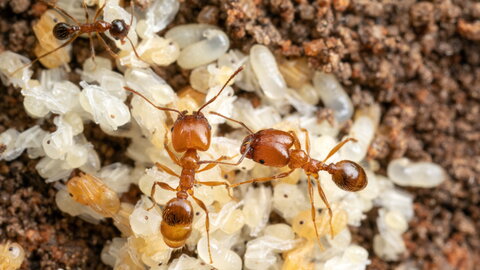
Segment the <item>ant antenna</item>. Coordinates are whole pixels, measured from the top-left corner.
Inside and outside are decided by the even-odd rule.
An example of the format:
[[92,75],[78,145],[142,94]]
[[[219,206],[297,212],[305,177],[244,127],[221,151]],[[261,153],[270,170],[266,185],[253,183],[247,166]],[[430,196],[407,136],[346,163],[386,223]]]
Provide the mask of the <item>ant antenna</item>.
[[197,113],[201,113],[199,112],[205,107],[211,103],[216,100],[216,99],[221,93],[232,79],[240,72],[243,70],[243,66],[241,66],[233,73],[225,83],[222,88],[213,98],[208,101],[202,106],[198,109]]
[[242,122],[225,116],[221,114],[214,111],[211,111],[208,113],[216,115],[228,120],[236,123],[242,126],[246,129],[247,129],[250,134],[254,134],[254,133],[247,125]]
[[163,107],[158,106],[154,104],[147,98],[142,94],[137,91],[132,89],[132,88],[125,86],[124,85],[124,89],[137,95],[144,99],[146,101],[154,107],[159,110],[168,111],[176,112],[177,113],[181,116],[182,114],[181,112],[175,109]]

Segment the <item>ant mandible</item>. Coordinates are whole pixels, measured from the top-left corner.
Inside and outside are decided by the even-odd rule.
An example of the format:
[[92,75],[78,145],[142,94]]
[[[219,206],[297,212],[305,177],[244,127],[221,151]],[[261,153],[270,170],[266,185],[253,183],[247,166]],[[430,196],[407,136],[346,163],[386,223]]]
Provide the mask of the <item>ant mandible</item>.
[[330,219],[330,232],[332,237],[334,236],[332,224],[332,211],[325,194],[320,184],[318,171],[326,171],[332,175],[332,179],[338,187],[344,190],[353,192],[362,190],[368,183],[367,177],[363,168],[358,164],[349,160],[343,160],[336,163],[327,164],[326,161],[340,149],[345,144],[350,141],[357,141],[353,138],[348,138],[337,144],[322,161],[314,159],[310,156],[310,145],[308,131],[305,129],[301,129],[306,135],[306,151],[301,149],[301,144],[295,132],[291,131],[287,132],[276,129],[266,129],[254,132],[242,122],[236,120],[214,112],[209,113],[219,116],[236,123],[247,129],[250,134],[243,140],[240,151],[242,155],[237,163],[230,163],[218,161],[204,161],[204,163],[211,163],[231,165],[238,165],[245,157],[263,165],[273,167],[283,167],[288,165],[290,170],[270,177],[257,178],[234,184],[228,186],[232,188],[249,183],[269,181],[286,177],[297,169],[303,169],[307,176],[308,184],[308,190],[311,207],[311,214],[317,238],[320,242],[317,226],[315,224],[316,212],[313,200],[313,188],[311,177],[315,179],[319,196],[325,204],[329,213]]
[[[228,159],[223,156],[213,162],[201,161],[196,151],[208,151],[211,139],[211,127],[207,119],[201,111],[205,107],[217,99],[228,84],[243,68],[241,66],[231,75],[218,93],[204,104],[196,111],[189,115],[187,111],[181,112],[175,109],[156,106],[153,102],[140,93],[128,87],[123,87],[127,90],[139,96],[159,110],[175,112],[178,116],[171,129],[172,145],[176,152],[185,153],[178,159],[168,146],[167,139],[163,144],[169,156],[173,162],[183,168],[179,176],[172,170],[166,166],[157,162],[155,164],[159,169],[180,179],[179,184],[175,189],[166,183],[157,181],[152,185],[151,193],[151,197],[154,201],[156,186],[166,190],[176,192],[176,197],[167,202],[162,214],[161,231],[165,242],[169,247],[176,248],[182,247],[192,232],[193,210],[191,203],[187,199],[190,195],[195,201],[206,213],[206,227],[208,247],[210,263],[213,263],[210,248],[209,223],[209,214],[206,206],[201,200],[194,196],[193,188],[195,184],[201,184],[209,186],[228,186],[226,182],[212,181],[203,182],[195,180],[195,174],[201,172],[211,169],[217,165],[221,160]],[[204,163],[211,163],[201,169],[199,165]]]
[[106,2],[97,10],[92,22],[90,22],[85,0],[82,3],[85,13],[86,23],[81,23],[79,22],[65,10],[52,3],[41,1],[43,2],[52,8],[58,10],[72,20],[76,24],[70,24],[63,22],[58,22],[54,27],[52,31],[55,38],[59,40],[68,40],[58,47],[44,54],[39,56],[31,62],[15,70],[12,74],[14,74],[20,70],[33,64],[43,58],[69,45],[81,35],[84,34],[88,34],[92,56],[93,60],[95,58],[95,54],[92,35],[94,33],[103,46],[109,53],[113,57],[117,59],[118,55],[114,53],[102,36],[100,34],[108,31],[115,40],[120,40],[123,45],[125,43],[125,39],[128,40],[131,45],[136,56],[141,59],[128,35],[131,26],[133,22],[134,2],[133,0],[130,2],[131,10],[131,16],[130,23],[127,25],[123,19],[115,19],[110,23],[98,18],[106,5]]

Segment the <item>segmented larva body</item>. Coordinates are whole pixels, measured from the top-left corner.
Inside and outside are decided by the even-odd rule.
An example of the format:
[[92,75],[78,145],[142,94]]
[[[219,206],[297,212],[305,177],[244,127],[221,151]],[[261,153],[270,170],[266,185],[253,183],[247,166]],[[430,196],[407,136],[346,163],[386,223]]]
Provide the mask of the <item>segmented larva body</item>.
[[120,201],[117,194],[106,185],[99,179],[89,174],[80,173],[80,175],[72,178],[68,181],[67,186],[68,191],[74,200],[79,203],[91,207],[95,211],[106,217],[112,217],[120,210]]

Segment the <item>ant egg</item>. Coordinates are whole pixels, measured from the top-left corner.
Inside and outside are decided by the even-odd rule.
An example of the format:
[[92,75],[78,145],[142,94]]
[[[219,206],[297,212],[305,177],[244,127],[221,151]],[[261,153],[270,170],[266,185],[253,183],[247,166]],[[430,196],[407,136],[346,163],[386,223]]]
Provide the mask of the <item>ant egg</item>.
[[182,49],[179,56],[177,60],[177,64],[181,67],[185,69],[192,69],[196,67],[210,63],[216,60],[221,56],[228,50],[230,43],[227,35],[223,31],[214,29],[209,29],[204,31],[202,36],[202,40],[192,44]]
[[257,44],[253,46],[250,50],[250,55],[249,60],[252,66],[252,68],[265,95],[270,99],[280,99],[284,97],[286,93],[287,88],[285,80],[279,70],[274,56],[266,46]]
[[[62,41],[58,40],[53,34],[52,30],[58,22],[65,22],[65,19],[56,11],[52,9],[49,9],[42,15],[37,23],[33,25],[33,30],[39,42],[34,49],[34,52],[37,58],[38,57],[55,49],[59,47],[62,43]],[[70,45],[60,49],[50,55],[39,59],[39,60],[45,67],[50,68],[55,68],[67,63],[71,61],[69,50]]]
[[392,160],[389,164],[387,170],[388,177],[396,184],[402,186],[409,186],[425,188],[430,188],[435,187],[441,184],[446,178],[446,174],[442,167],[434,163],[430,162],[412,162],[406,158],[399,158],[401,159]]
[[0,244],[0,269],[5,270],[14,270],[19,269],[23,262],[25,257],[25,253],[23,248],[17,243],[7,242],[3,244]]
[[328,74],[322,72],[316,71],[313,80],[313,85],[317,90],[326,108],[333,110],[335,118],[339,124],[341,124],[350,119],[353,114],[353,105],[349,97],[334,75]]

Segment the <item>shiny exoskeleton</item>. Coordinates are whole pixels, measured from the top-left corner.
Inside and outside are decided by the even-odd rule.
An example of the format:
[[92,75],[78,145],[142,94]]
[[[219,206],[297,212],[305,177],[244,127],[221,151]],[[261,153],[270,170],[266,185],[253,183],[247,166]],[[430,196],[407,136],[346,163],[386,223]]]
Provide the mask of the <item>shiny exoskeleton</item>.
[[[315,209],[313,201],[313,187],[311,177],[315,179],[319,195],[325,204],[330,214],[330,226],[332,219],[332,211],[327,199],[321,187],[319,180],[319,171],[326,171],[332,175],[332,179],[338,187],[347,191],[355,192],[364,189],[368,182],[364,169],[358,164],[352,161],[344,160],[334,163],[327,164],[326,161],[342,147],[347,142],[356,140],[352,138],[347,139],[341,142],[334,147],[323,161],[316,160],[310,157],[310,145],[307,131],[302,129],[306,135],[306,151],[301,149],[301,145],[297,136],[294,131],[287,132],[276,129],[266,129],[255,132],[251,130],[243,123],[233,119],[226,117],[212,111],[211,113],[225,118],[241,125],[247,129],[250,133],[243,141],[240,150],[242,156],[241,160],[245,157],[263,165],[273,167],[281,167],[288,166],[290,170],[270,177],[258,178],[231,185],[231,187],[235,187],[244,184],[256,182],[264,182],[286,177],[292,173],[295,169],[302,169],[307,176],[308,182],[308,188],[311,206],[312,218],[315,225]],[[316,233],[318,238],[317,226],[315,226]],[[222,164],[229,164],[225,162],[219,162]],[[332,229],[331,233],[333,237]]]
[[59,11],[72,20],[75,24],[71,24],[63,22],[58,22],[54,27],[52,31],[54,37],[59,40],[68,40],[58,47],[38,57],[30,63],[16,70],[13,74],[20,70],[61,49],[72,43],[78,37],[83,34],[87,34],[90,41],[90,47],[93,59],[95,54],[92,37],[92,34],[95,34],[103,46],[110,54],[113,58],[118,58],[118,55],[112,51],[112,50],[100,34],[108,31],[111,36],[116,40],[120,40],[124,44],[126,39],[129,41],[137,57],[140,58],[132,42],[128,37],[128,34],[133,21],[133,5],[134,1],[131,2],[132,13],[130,23],[128,24],[122,19],[116,19],[111,22],[107,22],[98,18],[105,7],[106,3],[101,6],[96,12],[92,22],[90,22],[88,13],[84,0],[83,5],[85,12],[86,23],[79,23],[76,19],[63,9],[54,4],[46,2],[46,4]]
[[[208,211],[205,205],[201,200],[194,196],[193,188],[195,184],[201,184],[210,186],[229,185],[224,182],[211,181],[207,182],[198,181],[194,178],[196,173],[208,170],[217,165],[219,161],[226,158],[221,156],[217,161],[209,162],[200,161],[197,151],[205,151],[209,149],[211,140],[211,127],[201,110],[214,101],[218,97],[228,84],[243,68],[239,68],[227,81],[220,91],[213,98],[208,101],[199,109],[190,114],[186,111],[181,112],[175,109],[156,106],[147,98],[140,93],[128,87],[123,87],[127,90],[141,97],[146,101],[159,110],[175,112],[178,116],[171,130],[172,144],[175,151],[184,154],[178,159],[168,145],[167,139],[165,141],[164,146],[173,162],[182,168],[180,176],[166,166],[156,162],[156,165],[159,169],[174,176],[179,177],[179,185],[174,188],[165,183],[157,181],[152,187],[151,194],[153,200],[157,185],[163,189],[176,192],[176,197],[167,202],[162,215],[161,230],[165,243],[172,248],[177,248],[183,246],[192,232],[193,208],[190,202],[187,199],[190,195],[195,201],[206,213],[206,228],[210,261],[212,261],[210,248],[209,225],[209,218]],[[200,169],[200,165],[206,163],[211,163],[204,167]]]

